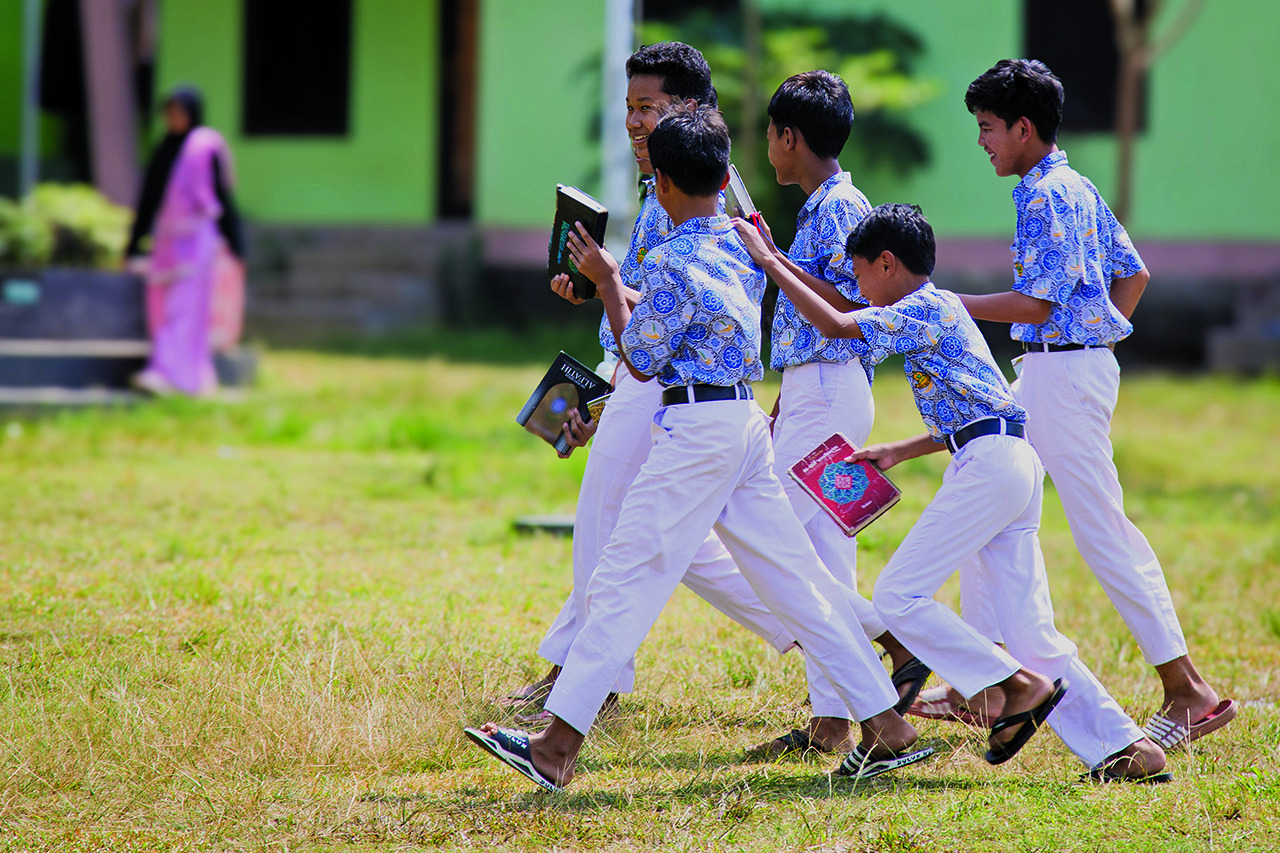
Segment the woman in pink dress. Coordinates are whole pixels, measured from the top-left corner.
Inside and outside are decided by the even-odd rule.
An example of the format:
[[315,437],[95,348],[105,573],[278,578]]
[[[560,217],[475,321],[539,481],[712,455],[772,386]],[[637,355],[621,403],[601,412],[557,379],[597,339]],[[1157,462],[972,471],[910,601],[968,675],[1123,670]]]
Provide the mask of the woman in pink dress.
[[[230,189],[232,172],[229,151],[219,132],[202,125],[202,102],[198,90],[183,86],[169,95],[163,108],[168,132],[149,162],[128,249],[131,268],[144,268],[147,279],[147,312],[153,347],[147,368],[133,378],[134,387],[155,394],[182,393],[195,396],[212,394],[217,388],[210,337],[210,320],[216,258],[223,238],[236,257],[243,257],[243,243]],[[142,241],[152,233],[150,259],[141,263]]]

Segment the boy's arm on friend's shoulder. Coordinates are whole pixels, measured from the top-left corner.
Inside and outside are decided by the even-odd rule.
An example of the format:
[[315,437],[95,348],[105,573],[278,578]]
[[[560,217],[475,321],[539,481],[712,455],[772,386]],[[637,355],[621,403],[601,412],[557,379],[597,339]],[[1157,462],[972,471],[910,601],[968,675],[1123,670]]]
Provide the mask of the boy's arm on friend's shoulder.
[[[863,338],[862,332],[851,315],[836,308],[807,284],[797,277],[783,260],[784,256],[752,223],[736,218],[734,224],[745,246],[755,262],[788,296],[798,311],[824,336],[830,338]],[[829,283],[825,283],[828,288],[835,289]],[[859,307],[850,303],[851,308]]]

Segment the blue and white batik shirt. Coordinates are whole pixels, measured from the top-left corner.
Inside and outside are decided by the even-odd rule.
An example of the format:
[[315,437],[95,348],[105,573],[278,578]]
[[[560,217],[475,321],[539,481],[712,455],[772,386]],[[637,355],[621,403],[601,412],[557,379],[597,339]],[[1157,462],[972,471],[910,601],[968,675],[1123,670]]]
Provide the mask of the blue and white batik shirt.
[[1145,265],[1126,233],[1091,182],[1068,166],[1066,154],[1060,151],[1048,154],[1012,189],[1017,215],[1016,237],[1012,246],[1016,291],[1055,304],[1045,324],[1012,324],[1011,333],[1013,340],[1057,344],[1112,344],[1128,336],[1134,327],[1110,302],[1110,281],[1137,274]]
[[760,305],[766,278],[744,248],[727,216],[692,217],[673,230],[666,241],[649,249],[643,265],[644,284],[640,298],[620,339],[628,360],[640,372],[656,376],[663,387],[698,383],[725,386],[763,378],[763,366],[760,359]]
[[999,417],[1024,424],[1026,411],[1016,403],[1003,374],[999,371],[984,338],[956,295],[926,282],[917,290],[889,306],[862,309],[852,313],[865,339],[860,347],[863,359],[876,365],[894,353],[905,356],[904,370],[912,387],[915,402],[929,434],[939,442],[972,421],[988,417]]
[[[651,177],[643,181],[639,214],[636,219],[627,253],[618,259],[622,283],[632,289],[641,292],[642,286],[640,269],[644,259],[650,248],[666,240],[673,228],[670,218],[659,202],[653,185],[655,180]],[[602,317],[599,333],[601,347],[618,356],[616,340],[606,314]]]
[[[865,304],[846,251],[847,239],[854,227],[873,209],[867,199],[853,184],[849,172],[841,172],[827,179],[812,193],[798,215],[796,236],[788,255],[795,264],[814,277],[828,281],[844,296],[852,302]],[[779,291],[773,318],[771,334],[771,368],[777,371],[813,362],[844,363],[857,356],[856,348],[849,339],[825,339],[796,308],[785,292]],[[868,366],[868,380],[873,377]]]

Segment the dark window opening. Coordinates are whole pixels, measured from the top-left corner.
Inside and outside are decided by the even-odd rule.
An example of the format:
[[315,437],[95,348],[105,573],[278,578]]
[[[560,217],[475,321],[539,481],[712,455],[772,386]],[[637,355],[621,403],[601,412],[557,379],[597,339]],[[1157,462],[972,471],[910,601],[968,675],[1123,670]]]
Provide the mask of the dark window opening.
[[470,218],[473,206],[474,166],[476,148],[475,127],[477,36],[477,0],[447,0],[441,4],[440,39],[440,109],[438,171],[438,212],[441,217]]
[[[1060,78],[1066,91],[1062,130],[1069,132],[1111,132],[1115,130],[1116,97],[1119,61],[1115,26],[1108,0],[1077,0],[1071,3],[1053,3],[1042,0],[1023,0],[1025,57],[1041,60]],[[1140,86],[1138,129],[1146,129],[1146,80]],[[1146,2],[1137,0],[1137,15],[1145,14]]]
[[641,13],[645,21],[674,21],[694,10],[705,10],[712,13],[736,13],[741,5],[740,0],[642,0],[637,5],[641,6]]
[[242,130],[246,136],[345,136],[349,129],[350,76],[352,19],[351,0],[244,0],[243,14],[244,61]]

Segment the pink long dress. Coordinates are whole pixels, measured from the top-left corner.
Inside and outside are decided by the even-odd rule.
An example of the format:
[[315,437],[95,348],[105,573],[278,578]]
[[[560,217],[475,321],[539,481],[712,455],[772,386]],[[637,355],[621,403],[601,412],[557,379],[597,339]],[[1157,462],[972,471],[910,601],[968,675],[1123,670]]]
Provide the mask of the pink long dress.
[[231,176],[229,152],[219,132],[203,126],[191,130],[173,166],[156,220],[147,289],[147,310],[152,339],[152,350],[148,369],[182,392],[193,395],[211,393],[217,386],[210,341],[210,317],[215,261],[220,241],[217,223],[222,211],[215,188],[214,157],[220,158],[222,175]]

